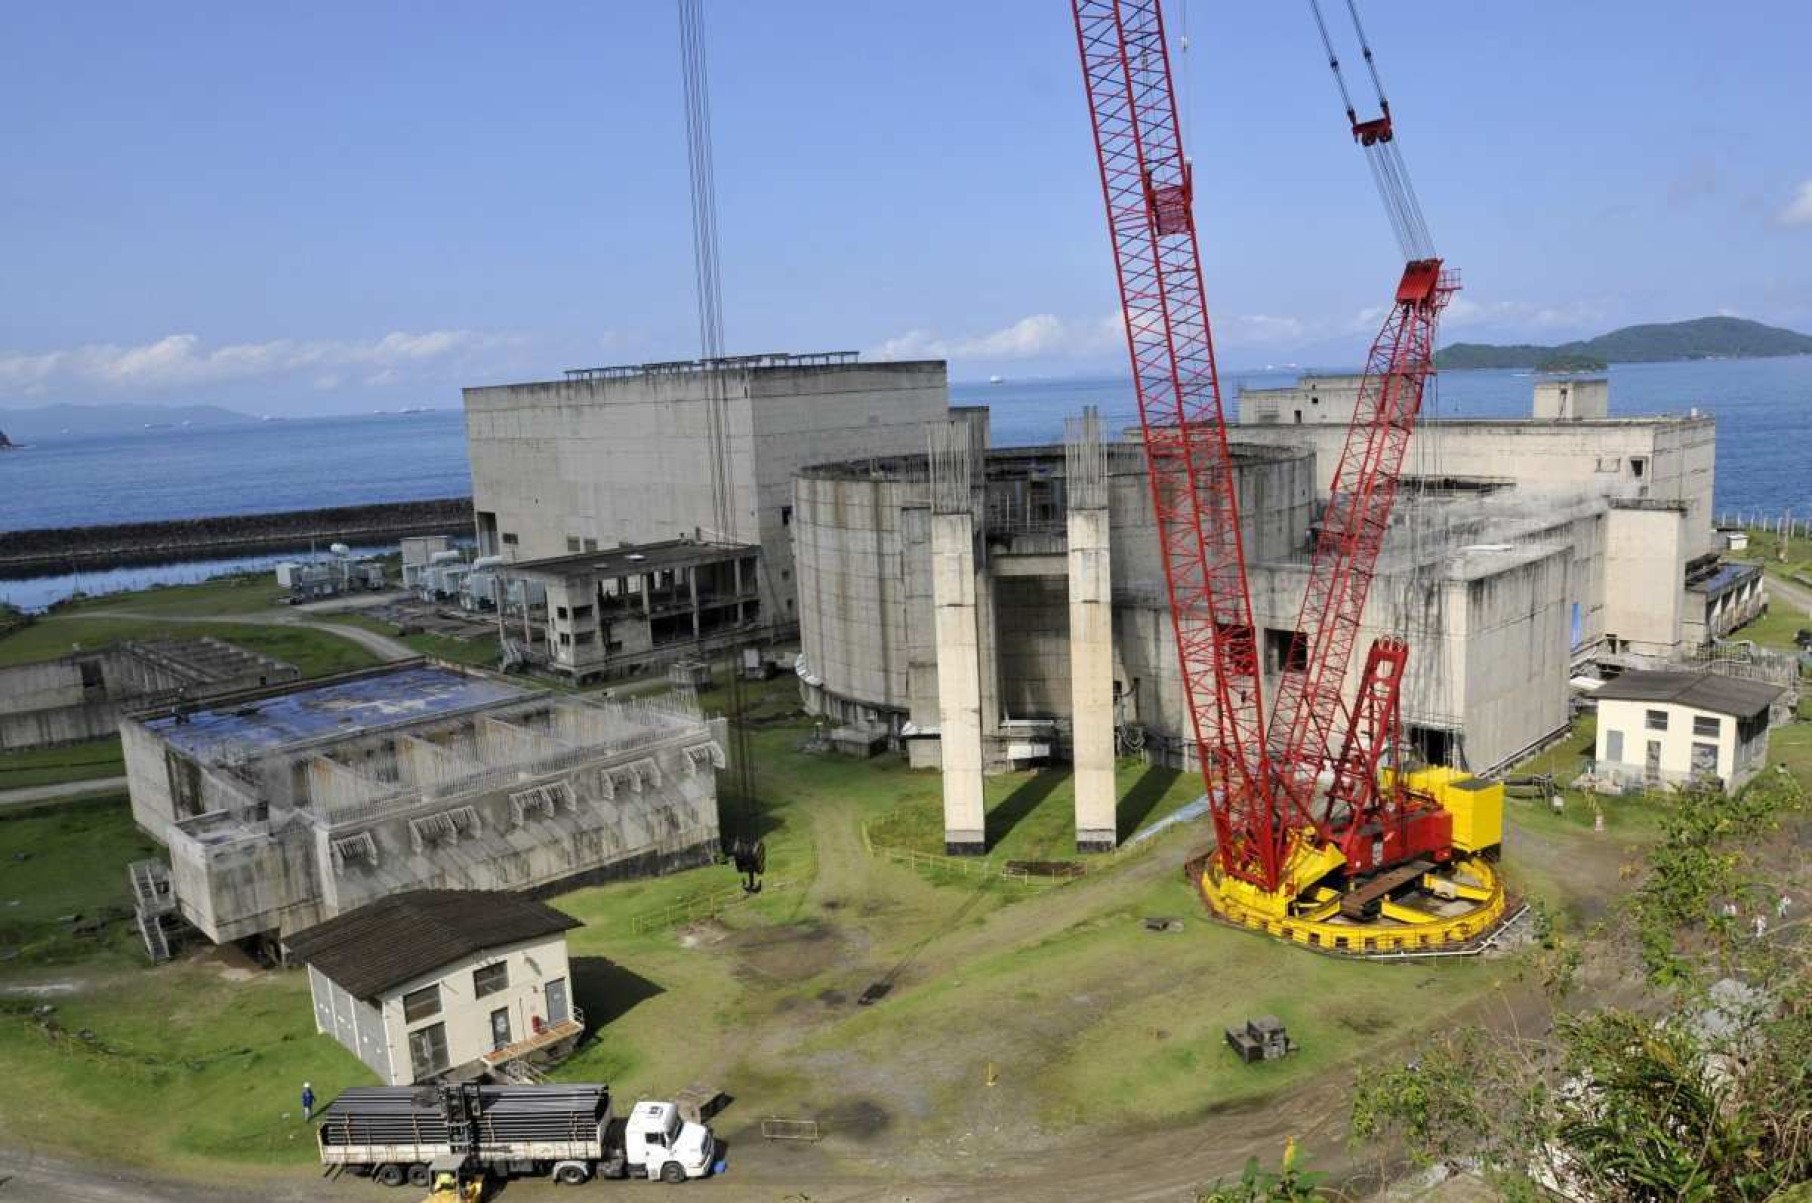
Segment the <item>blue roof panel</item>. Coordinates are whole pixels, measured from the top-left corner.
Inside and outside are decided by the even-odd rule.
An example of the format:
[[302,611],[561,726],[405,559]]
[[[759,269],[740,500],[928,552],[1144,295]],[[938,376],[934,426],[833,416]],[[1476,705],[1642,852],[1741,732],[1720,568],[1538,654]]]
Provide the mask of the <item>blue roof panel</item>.
[[526,692],[506,683],[427,665],[416,665],[348,680],[299,689],[224,708],[198,710],[181,722],[173,715],[150,720],[143,725],[180,751],[202,759],[213,751],[256,752],[337,734],[346,735],[408,723],[529,696]]

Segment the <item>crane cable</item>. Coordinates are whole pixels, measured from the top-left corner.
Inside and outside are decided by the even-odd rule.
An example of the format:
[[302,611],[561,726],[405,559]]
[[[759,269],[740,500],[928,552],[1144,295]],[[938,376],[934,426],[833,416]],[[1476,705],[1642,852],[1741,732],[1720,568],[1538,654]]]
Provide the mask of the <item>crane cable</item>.
[[[678,0],[691,199],[696,299],[709,443],[714,540],[739,542],[730,463],[728,401],[724,354],[723,314],[709,98],[701,0]],[[750,743],[746,722],[740,653],[730,664],[728,738],[729,787],[736,801],[732,839],[725,841],[738,870],[747,874],[746,890],[757,891],[765,862]]]
[[1347,7],[1378,101],[1380,117],[1366,121],[1360,121],[1335,46],[1318,0],[1308,0],[1347,117],[1356,140],[1360,141],[1398,243],[1407,262],[1435,259],[1434,245],[1400,150],[1389,105],[1374,58],[1358,14],[1355,0],[1347,0]]

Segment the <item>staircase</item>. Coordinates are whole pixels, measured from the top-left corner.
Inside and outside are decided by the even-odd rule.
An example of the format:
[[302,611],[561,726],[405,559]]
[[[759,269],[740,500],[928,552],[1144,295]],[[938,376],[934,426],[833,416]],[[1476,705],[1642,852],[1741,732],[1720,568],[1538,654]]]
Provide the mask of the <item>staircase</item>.
[[176,905],[166,867],[162,861],[143,860],[130,863],[128,869],[135,901],[135,916],[138,928],[152,964],[161,964],[171,959],[169,935],[164,926],[164,917],[175,912]]

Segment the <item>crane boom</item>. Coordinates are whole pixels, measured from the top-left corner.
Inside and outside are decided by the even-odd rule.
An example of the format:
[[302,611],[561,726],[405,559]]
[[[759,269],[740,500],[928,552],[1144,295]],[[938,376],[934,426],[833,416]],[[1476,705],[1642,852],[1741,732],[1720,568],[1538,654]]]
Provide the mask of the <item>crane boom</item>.
[[1162,16],[1157,0],[1071,0],[1112,241],[1189,727],[1209,797],[1221,857],[1232,873],[1254,881],[1274,881],[1281,870],[1289,828],[1273,810],[1263,722],[1262,693],[1235,484],[1192,214],[1191,166],[1184,156]]

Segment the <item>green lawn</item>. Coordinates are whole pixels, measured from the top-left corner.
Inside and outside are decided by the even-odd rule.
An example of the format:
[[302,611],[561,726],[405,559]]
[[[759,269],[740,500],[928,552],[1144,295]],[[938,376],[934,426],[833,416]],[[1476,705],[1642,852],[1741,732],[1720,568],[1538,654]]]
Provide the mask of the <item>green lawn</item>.
[[126,640],[212,636],[296,665],[308,676],[319,676],[375,665],[382,661],[352,640],[307,628],[252,624],[172,622],[126,617],[80,617],[74,614],[48,617],[0,639],[0,667],[55,658],[76,650],[91,649]]
[[0,791],[18,789],[91,779],[117,777],[124,774],[122,747],[116,735],[100,739],[56,747],[32,749],[0,753]]
[[[92,799],[33,808],[0,808],[0,949],[12,951],[12,958],[0,962],[0,982],[6,975],[34,966],[78,962],[117,965],[137,947],[138,938],[130,923],[131,895],[125,865],[154,854],[158,849],[134,826],[125,794],[118,793]],[[82,934],[75,931],[81,920],[106,920],[99,934]]]
[[226,576],[194,584],[154,586],[144,590],[79,599],[58,609],[57,614],[126,611],[138,614],[162,614],[182,616],[220,616],[266,611],[278,607],[289,592],[275,583],[273,572],[261,571]]

